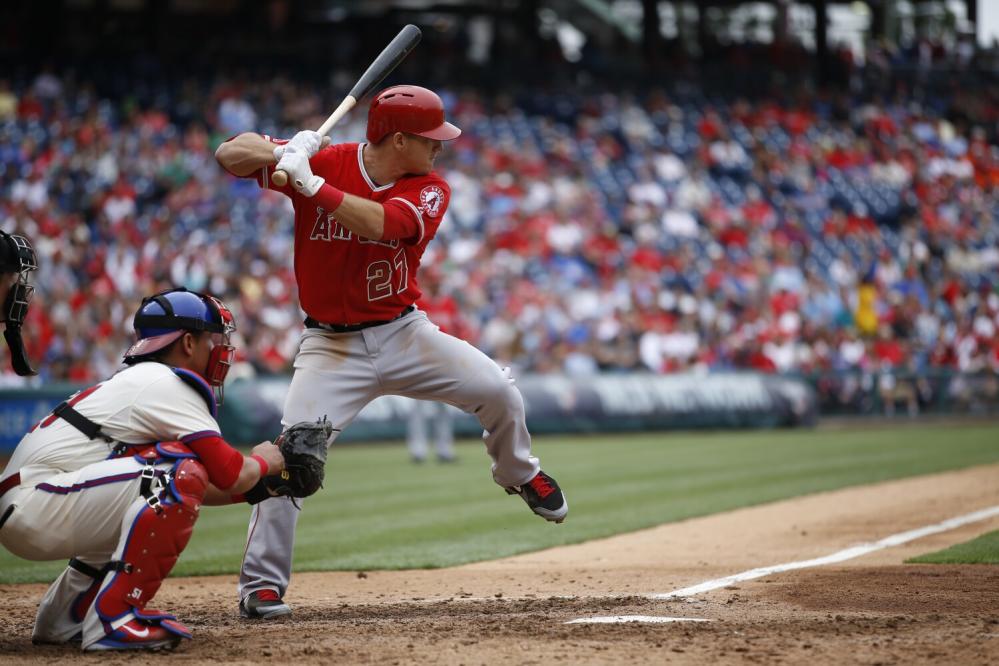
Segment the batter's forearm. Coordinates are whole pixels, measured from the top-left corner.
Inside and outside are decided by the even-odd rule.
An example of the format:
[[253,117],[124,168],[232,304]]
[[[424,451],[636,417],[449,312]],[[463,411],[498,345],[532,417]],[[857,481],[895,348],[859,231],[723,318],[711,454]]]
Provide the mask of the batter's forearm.
[[267,166],[273,165],[277,163],[274,153],[275,145],[257,133],[243,133],[221,144],[216,151],[215,156],[219,164],[229,172],[239,177],[246,177]]
[[349,194],[343,193],[326,183],[315,196],[317,204],[322,206],[328,211],[333,213],[338,223],[352,232],[362,237],[372,240],[381,240],[384,233],[385,212],[382,204]]

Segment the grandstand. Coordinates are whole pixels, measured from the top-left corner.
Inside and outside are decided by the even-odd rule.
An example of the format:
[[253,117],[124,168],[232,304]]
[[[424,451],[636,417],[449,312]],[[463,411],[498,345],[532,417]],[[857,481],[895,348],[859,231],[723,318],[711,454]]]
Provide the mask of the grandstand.
[[[366,34],[378,33],[377,19],[407,21],[416,10],[441,15],[441,31],[426,44],[434,63],[405,65],[395,78],[424,77],[439,88],[464,135],[447,150],[440,168],[456,193],[447,220],[427,253],[423,267],[439,270],[439,293],[455,302],[469,325],[467,337],[490,355],[528,374],[705,373],[744,369],[807,378],[826,412],[916,412],[944,404],[957,409],[996,410],[999,366],[999,124],[994,50],[961,51],[962,40],[940,39],[924,63],[919,45],[869,46],[862,61],[826,44],[815,54],[789,39],[777,68],[771,46],[703,43],[700,60],[665,37],[638,73],[624,65],[619,79],[602,75],[585,48],[576,67],[558,70],[580,85],[515,85],[502,66],[491,70],[497,84],[475,86],[459,47],[463,24],[484,7],[472,2],[443,7],[414,3],[415,8],[355,17]],[[116,3],[69,2],[57,25],[70,38],[37,64],[4,49],[11,76],[0,82],[0,227],[34,237],[42,264],[29,321],[29,351],[42,370],[38,382],[88,383],[114,372],[130,337],[129,314],[141,295],[175,283],[220,294],[236,308],[242,357],[236,377],[288,372],[301,325],[291,265],[290,208],[282,198],[220,172],[211,153],[224,138],[249,129],[281,135],[318,124],[355,66],[321,74],[325,57],[315,43],[325,30],[342,37],[345,25],[320,23],[306,10],[322,3],[275,3],[290,8],[288,22],[273,27],[279,46],[295,26],[307,26],[306,66],[294,75],[248,62],[254,47],[220,37],[192,57],[190,71],[168,59],[198,31],[170,43],[155,26],[147,49],[85,41],[73,18],[103,19],[111,26],[177,25],[188,18],[181,12],[115,10]],[[257,35],[269,29],[232,9],[197,17],[208,32],[228,21]],[[497,26],[525,21],[524,8],[559,10],[565,3],[517,3],[494,14]],[[762,87],[754,94],[718,72],[728,62]],[[338,141],[362,138],[363,112],[337,130]],[[555,41],[537,38],[528,50],[554,57]],[[124,48],[132,58],[119,69],[100,67]],[[37,29],[37,9],[19,14],[27,35]],[[624,39],[610,23],[596,37]],[[225,48],[233,49],[214,66],[209,60]],[[23,381],[5,373],[5,386]]]
[[[0,281],[25,294],[31,253],[6,232],[29,237],[39,258],[23,339],[37,376],[18,376],[18,299],[4,303],[0,366],[0,589],[6,593],[0,662],[58,662],[83,648],[173,649],[188,662],[330,664],[996,663],[999,589],[999,4],[995,0],[9,0],[0,34]],[[326,149],[311,131],[283,149],[296,200],[234,175],[269,165],[276,148],[246,131],[284,138],[321,125],[384,45],[410,23],[423,37],[381,86],[416,83],[440,93],[453,134],[428,91],[397,89],[379,101],[392,139],[360,150]],[[236,334],[222,305],[175,292],[145,308],[141,326],[188,330],[146,337],[132,349],[138,368],[120,373],[141,297],[179,286],[219,296],[235,315]],[[367,98],[335,125],[333,143],[365,141]],[[286,449],[314,441],[316,482]],[[440,148],[434,137],[450,136],[430,176],[406,179]],[[300,150],[316,153],[311,179]],[[299,277],[311,317],[299,307]],[[421,107],[397,112],[406,97]]]

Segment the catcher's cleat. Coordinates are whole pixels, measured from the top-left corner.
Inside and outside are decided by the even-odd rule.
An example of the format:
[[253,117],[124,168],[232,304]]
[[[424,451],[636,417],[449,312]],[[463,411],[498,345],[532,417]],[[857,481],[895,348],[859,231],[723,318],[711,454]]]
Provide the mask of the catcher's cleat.
[[182,635],[172,632],[161,626],[143,623],[133,618],[103,638],[87,646],[85,651],[140,650],[171,650],[177,646],[182,639]]
[[539,470],[538,474],[527,483],[521,486],[514,486],[506,488],[507,494],[516,494],[521,496],[533,512],[549,521],[560,523],[565,519],[568,511],[568,506],[563,493],[554,478]]
[[281,598],[276,591],[269,589],[263,589],[252,592],[240,602],[240,613],[243,618],[254,619],[270,619],[291,614],[291,608]]

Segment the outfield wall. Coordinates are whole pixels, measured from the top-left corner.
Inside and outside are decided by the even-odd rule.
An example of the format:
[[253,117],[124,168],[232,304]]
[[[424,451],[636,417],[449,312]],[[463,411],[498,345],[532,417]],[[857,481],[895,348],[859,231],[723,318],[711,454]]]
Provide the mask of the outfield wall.
[[[516,380],[525,400],[529,428],[536,433],[597,432],[713,428],[776,427],[814,424],[818,413],[814,391],[803,380],[749,373],[727,373],[698,375],[665,375],[619,374],[597,376],[583,380],[551,375],[528,375]],[[225,437],[235,444],[249,444],[272,438],[280,431],[281,410],[290,379],[282,376],[235,381],[226,387],[226,399],[219,418]],[[78,387],[55,384],[39,389],[0,390],[0,452],[11,451],[25,431]],[[385,396],[370,403],[343,434],[341,440],[399,439],[405,435],[406,419],[414,402],[397,396]],[[482,430],[475,418],[454,409],[456,433],[460,436],[479,436]]]

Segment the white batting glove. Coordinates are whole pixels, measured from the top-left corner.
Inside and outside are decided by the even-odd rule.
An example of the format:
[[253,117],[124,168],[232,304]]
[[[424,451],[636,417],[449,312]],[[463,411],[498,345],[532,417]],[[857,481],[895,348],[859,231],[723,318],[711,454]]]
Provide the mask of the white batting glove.
[[281,160],[287,147],[293,147],[297,150],[307,153],[309,158],[314,157],[319,151],[322,148],[330,143],[330,138],[315,131],[307,130],[297,132],[292,139],[286,144],[277,146],[273,151],[276,159]]
[[276,170],[281,170],[288,174],[289,182],[295,190],[307,197],[313,197],[325,182],[324,178],[317,176],[312,173],[308,155],[304,152],[288,144],[284,153],[276,166]]

